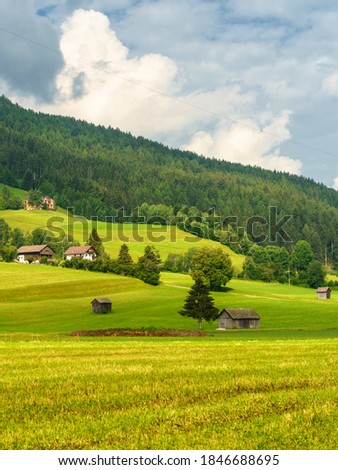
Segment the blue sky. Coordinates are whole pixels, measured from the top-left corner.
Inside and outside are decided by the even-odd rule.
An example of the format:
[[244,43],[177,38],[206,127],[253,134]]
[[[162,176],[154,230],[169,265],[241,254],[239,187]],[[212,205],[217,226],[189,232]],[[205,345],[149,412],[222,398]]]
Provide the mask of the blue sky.
[[338,5],[333,0],[307,0],[268,2],[261,0],[63,0],[56,2],[45,0],[2,0],[0,7],[0,92],[24,106],[50,113],[69,115],[96,123],[114,127],[160,141],[170,146],[192,150],[211,157],[305,175],[338,190]]

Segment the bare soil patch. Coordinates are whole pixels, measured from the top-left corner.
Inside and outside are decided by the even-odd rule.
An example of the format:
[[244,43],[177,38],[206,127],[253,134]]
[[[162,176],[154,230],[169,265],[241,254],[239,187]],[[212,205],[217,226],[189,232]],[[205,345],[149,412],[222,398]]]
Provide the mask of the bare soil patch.
[[165,329],[124,329],[117,328],[113,329],[93,330],[77,330],[70,333],[70,336],[111,336],[142,337],[146,336],[151,337],[196,337],[207,336],[207,334],[203,332],[191,330]]

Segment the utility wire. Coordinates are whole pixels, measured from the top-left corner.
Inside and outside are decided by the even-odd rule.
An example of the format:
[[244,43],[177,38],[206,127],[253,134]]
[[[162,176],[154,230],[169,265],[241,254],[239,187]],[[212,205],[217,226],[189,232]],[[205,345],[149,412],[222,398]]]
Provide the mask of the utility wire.
[[[115,76],[121,80],[143,89],[172,100],[176,102],[221,119],[268,135],[283,140],[282,136],[250,124],[241,121],[236,119],[200,106],[179,97],[173,96],[154,88],[146,86],[140,82],[122,76],[122,74],[117,72]],[[56,54],[61,55],[61,51],[41,43],[32,39],[0,26],[0,30],[10,35],[14,36],[27,42]],[[310,145],[292,139],[288,139],[288,144],[292,144],[320,153],[338,158],[338,155]],[[98,64],[93,64],[76,58],[77,62],[91,68],[97,69],[111,75],[104,67]]]

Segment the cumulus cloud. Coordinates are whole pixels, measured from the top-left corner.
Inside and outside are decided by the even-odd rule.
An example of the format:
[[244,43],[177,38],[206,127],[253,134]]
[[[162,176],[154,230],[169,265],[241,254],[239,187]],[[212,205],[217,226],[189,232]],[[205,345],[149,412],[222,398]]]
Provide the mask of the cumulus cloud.
[[108,17],[98,11],[79,9],[63,23],[60,46],[65,64],[56,81],[58,96],[56,103],[43,107],[48,112],[73,116],[98,124],[110,125],[137,134],[164,141],[170,145],[191,141],[182,147],[209,156],[298,174],[301,166],[299,161],[280,155],[279,146],[291,137],[287,128],[290,112],[286,111],[276,117],[270,111],[267,116],[261,115],[261,122],[247,121],[250,126],[218,124],[223,116],[231,116],[235,119],[245,120],[244,116],[251,115],[256,104],[256,94],[251,91],[243,91],[238,83],[223,85],[210,90],[184,93],[180,70],[175,62],[164,55],[151,53],[133,57],[111,28]]
[[261,129],[257,127],[255,122],[251,121],[229,125],[225,123],[221,124],[214,133],[202,132],[197,132],[185,149],[208,156],[233,162],[255,166],[259,166],[267,169],[299,174],[302,166],[300,161],[289,157],[280,155],[279,146],[290,138],[290,134],[287,128],[290,112],[284,111],[280,116],[274,117],[270,123]]
[[333,188],[338,191],[338,175],[334,180]]
[[109,20],[104,14],[94,11],[77,10],[62,26],[62,34],[60,47],[66,64],[57,78],[58,99],[56,104],[44,109],[81,118],[99,124],[112,125],[139,134],[146,132],[150,128],[158,132],[170,124],[171,116],[163,115],[163,108],[169,108],[167,94],[174,92],[177,68],[174,62],[167,57],[157,54],[146,54],[139,58],[129,58],[129,52],[110,28]]

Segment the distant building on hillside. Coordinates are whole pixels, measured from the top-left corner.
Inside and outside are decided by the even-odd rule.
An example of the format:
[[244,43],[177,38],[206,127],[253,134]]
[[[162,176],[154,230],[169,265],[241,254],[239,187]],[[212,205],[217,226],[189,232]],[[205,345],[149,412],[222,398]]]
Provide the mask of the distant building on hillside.
[[25,210],[41,210],[43,209],[48,210],[52,210],[52,211],[56,210],[56,205],[54,199],[48,196],[43,196],[41,199],[41,203],[38,205],[32,205],[29,200],[30,199],[25,199],[24,202],[24,206]]
[[112,303],[110,299],[106,298],[96,298],[91,302],[92,306],[92,312],[95,313],[103,313],[101,314],[110,313],[112,310]]
[[21,263],[28,263],[30,259],[34,259],[36,261],[40,261],[43,256],[50,260],[55,253],[53,249],[48,245],[36,245],[32,246],[24,246],[20,247],[17,251],[18,255],[16,260]]
[[256,329],[260,328],[260,318],[258,314],[252,309],[246,308],[224,308],[221,312],[218,318],[218,329]]
[[88,245],[86,246],[74,246],[70,247],[66,250],[64,254],[67,260],[70,260],[74,258],[88,260],[92,261],[93,260],[98,256],[98,254],[94,247]]
[[330,299],[331,297],[331,291],[330,287],[319,287],[316,292],[317,294],[317,298],[320,299]]

